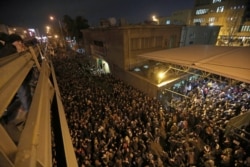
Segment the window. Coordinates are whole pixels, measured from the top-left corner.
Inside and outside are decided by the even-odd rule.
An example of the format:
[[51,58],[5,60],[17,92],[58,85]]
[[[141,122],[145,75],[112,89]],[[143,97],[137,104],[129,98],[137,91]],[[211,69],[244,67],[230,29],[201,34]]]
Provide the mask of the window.
[[246,27],[247,26],[242,26],[241,31],[241,32],[245,31]]
[[213,3],[217,3],[222,1],[221,0],[213,0]]
[[237,18],[238,17],[227,17],[227,21],[229,22],[233,22],[231,23],[236,22]]
[[168,25],[172,22],[170,20],[166,20],[166,24]]
[[250,32],[250,26],[245,25],[247,26],[242,26],[241,31],[242,32]]
[[201,23],[205,22],[205,19],[203,18],[195,18],[193,21],[193,23]]
[[224,10],[224,6],[221,6],[217,7],[216,13],[217,12],[218,13],[222,13]]
[[212,23],[216,22],[216,18],[214,17],[209,17],[209,23]]
[[196,15],[202,15],[208,13],[209,10],[207,9],[199,9],[197,10],[196,11]]

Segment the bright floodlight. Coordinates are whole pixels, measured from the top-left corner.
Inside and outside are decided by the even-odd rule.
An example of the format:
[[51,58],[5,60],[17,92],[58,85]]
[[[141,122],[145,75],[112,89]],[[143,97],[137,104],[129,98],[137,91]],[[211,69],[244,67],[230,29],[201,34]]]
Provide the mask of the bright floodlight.
[[164,72],[160,72],[158,75],[158,76],[160,79],[164,78],[165,74]]

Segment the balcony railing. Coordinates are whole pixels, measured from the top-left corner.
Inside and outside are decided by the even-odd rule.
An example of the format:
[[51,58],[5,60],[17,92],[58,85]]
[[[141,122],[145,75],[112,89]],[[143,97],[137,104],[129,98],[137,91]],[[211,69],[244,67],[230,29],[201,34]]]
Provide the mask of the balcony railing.
[[[20,131],[20,135],[17,141],[13,139],[9,132],[3,124],[0,124],[0,167],[32,167],[36,166],[43,167],[48,167],[53,166],[52,155],[52,141],[56,141],[57,148],[60,148],[60,152],[57,153],[57,166],[69,166],[78,167],[77,163],[64,111],[64,108],[61,100],[60,93],[57,83],[53,65],[48,56],[44,52],[43,59],[40,57],[42,54],[39,44],[38,46],[31,47],[26,51],[21,53],[17,53],[0,59],[0,121],[8,111],[7,109],[11,104],[17,93],[24,81],[28,76],[31,70],[37,69],[38,74],[37,81],[34,90],[27,115],[25,119],[23,127]],[[56,130],[58,132],[52,135],[52,125],[57,127]],[[57,139],[52,140],[53,136]]]

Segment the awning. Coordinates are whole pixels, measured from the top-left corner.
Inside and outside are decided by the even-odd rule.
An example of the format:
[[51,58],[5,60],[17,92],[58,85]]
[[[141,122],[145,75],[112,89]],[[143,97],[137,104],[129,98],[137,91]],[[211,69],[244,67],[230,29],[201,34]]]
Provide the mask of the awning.
[[191,45],[189,46],[183,47],[164,50],[147,53],[139,55],[139,57],[152,60],[180,65],[189,67],[212,73],[244,82],[246,83],[250,83],[250,47],[236,47],[224,46],[202,45]]

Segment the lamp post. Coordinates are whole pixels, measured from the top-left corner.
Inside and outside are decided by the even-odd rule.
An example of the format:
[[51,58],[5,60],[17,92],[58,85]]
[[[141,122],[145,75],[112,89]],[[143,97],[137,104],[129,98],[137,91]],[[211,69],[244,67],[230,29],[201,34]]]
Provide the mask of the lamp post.
[[[60,29],[61,37],[63,41],[63,45],[65,48],[66,44],[65,39],[62,27],[61,21],[59,19],[58,21],[59,27]],[[54,18],[56,17],[51,16],[49,17],[51,21],[57,20]]]

